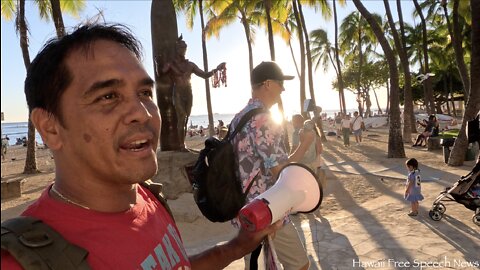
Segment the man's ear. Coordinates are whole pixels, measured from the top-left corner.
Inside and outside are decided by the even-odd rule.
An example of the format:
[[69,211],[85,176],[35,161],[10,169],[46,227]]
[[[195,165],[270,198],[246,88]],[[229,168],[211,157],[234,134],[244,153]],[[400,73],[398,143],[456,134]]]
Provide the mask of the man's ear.
[[39,108],[35,108],[31,113],[31,120],[35,127],[41,135],[43,141],[50,149],[55,150],[59,149],[62,144],[61,137],[59,131],[60,124],[58,120],[55,116],[43,109]]

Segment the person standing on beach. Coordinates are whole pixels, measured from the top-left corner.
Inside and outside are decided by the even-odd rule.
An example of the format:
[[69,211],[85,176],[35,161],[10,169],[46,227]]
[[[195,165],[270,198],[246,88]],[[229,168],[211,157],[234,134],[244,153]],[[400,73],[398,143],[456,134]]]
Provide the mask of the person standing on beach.
[[[238,169],[237,173],[242,181],[243,190],[245,191],[250,182],[254,181],[247,196],[247,203],[274,185],[280,170],[289,162],[299,162],[313,141],[314,137],[312,132],[300,139],[299,146],[295,152],[289,156],[284,143],[284,131],[281,125],[276,123],[268,111],[254,116],[233,139],[234,148],[238,163]],[[281,94],[284,90],[284,80],[290,80],[295,77],[285,75],[277,64],[273,62],[262,62],[253,69],[251,75],[251,88],[252,97],[244,108],[233,118],[230,129],[234,130],[240,120],[247,112],[257,108],[269,109],[281,100]],[[279,259],[285,269],[308,269],[309,261],[304,247],[293,224],[286,218],[284,227],[276,232],[273,242]],[[255,263],[254,259],[247,256],[244,261],[247,268]],[[260,246],[253,254],[258,254],[261,248]]]
[[363,117],[359,115],[359,114],[356,110],[354,113],[354,117],[352,120],[351,128],[355,137],[356,143],[359,146],[362,141],[362,128],[364,125]]
[[342,116],[342,112],[337,112],[339,113],[335,115],[335,123],[337,139],[341,137],[340,135],[342,131],[342,122],[343,118]]
[[345,147],[350,146],[350,141],[349,141],[351,130],[351,126],[350,115],[346,114],[345,113],[341,122],[342,132],[342,133],[344,144]]
[[419,207],[419,201],[423,200],[424,198],[421,192],[421,178],[420,173],[418,167],[418,162],[415,158],[411,158],[406,161],[406,166],[409,173],[406,182],[406,186],[404,198],[411,203],[411,212],[408,213],[409,216],[417,216]]
[[[73,33],[48,41],[30,65],[25,83],[25,92],[32,122],[51,151],[55,162],[55,182],[48,186],[39,199],[26,209],[21,215],[40,219],[73,244],[87,250],[86,260],[92,269],[221,269],[255,249],[266,236],[278,229],[280,224],[275,224],[257,234],[242,230],[231,240],[192,256],[187,255],[175,222],[165,206],[147,189],[139,185],[156,174],[158,167],[156,151],[158,146],[161,123],[159,110],[153,100],[154,82],[147,73],[141,62],[141,46],[128,29],[122,25],[88,24],[77,28]],[[1,269],[22,269],[15,258],[1,247]],[[2,227],[2,240],[5,235]]]

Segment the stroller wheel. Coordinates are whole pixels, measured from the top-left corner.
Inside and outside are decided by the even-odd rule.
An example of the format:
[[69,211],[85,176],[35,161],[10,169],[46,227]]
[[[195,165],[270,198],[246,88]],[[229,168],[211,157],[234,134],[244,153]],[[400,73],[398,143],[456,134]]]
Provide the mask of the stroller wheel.
[[430,210],[429,213],[430,218],[435,221],[440,221],[442,219],[443,215],[444,214],[439,211],[435,210]]
[[436,203],[438,204],[434,205],[434,210],[436,210],[440,212],[441,214],[445,213],[446,209],[445,205],[442,203]]
[[477,225],[478,226],[480,226],[480,214],[477,214],[473,215],[472,219],[473,223]]

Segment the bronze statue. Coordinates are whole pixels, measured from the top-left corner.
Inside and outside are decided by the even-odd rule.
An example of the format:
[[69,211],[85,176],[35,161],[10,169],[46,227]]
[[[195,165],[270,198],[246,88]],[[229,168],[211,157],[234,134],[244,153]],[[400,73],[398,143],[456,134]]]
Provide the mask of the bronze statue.
[[177,40],[176,45],[176,54],[174,58],[171,62],[166,62],[161,71],[165,73],[169,72],[172,79],[173,87],[173,103],[176,111],[178,124],[177,128],[178,132],[179,140],[181,144],[180,148],[185,150],[184,142],[188,121],[191,111],[193,97],[190,79],[191,79],[191,74],[193,73],[202,78],[206,79],[212,76],[216,71],[225,69],[225,62],[221,63],[214,69],[208,72],[203,71],[194,63],[185,58],[187,46],[181,35]]

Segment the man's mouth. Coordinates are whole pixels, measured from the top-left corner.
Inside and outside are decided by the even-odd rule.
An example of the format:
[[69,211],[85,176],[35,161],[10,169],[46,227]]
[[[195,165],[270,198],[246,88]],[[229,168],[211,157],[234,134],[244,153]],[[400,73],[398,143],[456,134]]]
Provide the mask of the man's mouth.
[[122,146],[121,148],[125,149],[126,150],[135,152],[143,150],[148,147],[149,147],[150,144],[148,140],[147,139],[143,139],[141,140],[137,140]]

